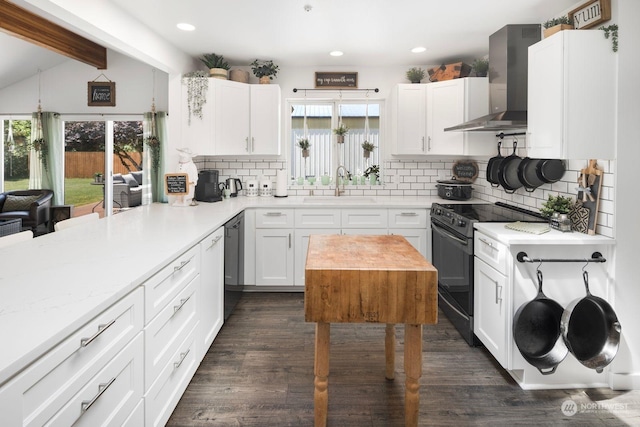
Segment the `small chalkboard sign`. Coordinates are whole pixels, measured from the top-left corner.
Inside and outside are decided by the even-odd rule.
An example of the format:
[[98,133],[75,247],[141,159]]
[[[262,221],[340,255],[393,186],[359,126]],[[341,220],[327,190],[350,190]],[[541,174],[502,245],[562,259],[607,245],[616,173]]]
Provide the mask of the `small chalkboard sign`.
[[188,174],[184,173],[174,173],[170,174],[165,174],[165,193],[168,195],[178,196],[181,195],[187,195],[189,189]]
[[458,161],[454,163],[452,169],[453,175],[458,181],[473,182],[477,178],[479,170],[477,163],[474,161]]
[[88,83],[88,106],[116,106],[116,101],[115,82],[100,82],[92,81]]

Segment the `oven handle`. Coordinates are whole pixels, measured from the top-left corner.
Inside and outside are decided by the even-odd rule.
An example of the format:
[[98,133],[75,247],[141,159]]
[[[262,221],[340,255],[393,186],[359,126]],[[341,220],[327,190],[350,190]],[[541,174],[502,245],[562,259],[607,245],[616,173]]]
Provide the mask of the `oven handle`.
[[469,316],[463,313],[451,304],[442,293],[438,289],[438,295],[440,296],[442,301],[443,301],[453,310],[459,315],[468,320],[470,319]]
[[468,240],[465,240],[458,237],[450,233],[444,228],[432,222],[432,226],[437,229],[442,233],[453,240],[462,244],[466,246],[468,245]]

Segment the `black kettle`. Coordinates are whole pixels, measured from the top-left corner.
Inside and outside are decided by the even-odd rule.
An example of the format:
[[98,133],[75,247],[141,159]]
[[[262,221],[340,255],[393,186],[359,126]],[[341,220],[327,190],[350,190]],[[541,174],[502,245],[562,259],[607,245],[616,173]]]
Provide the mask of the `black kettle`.
[[229,178],[227,179],[226,180],[226,189],[230,190],[230,197],[237,197],[240,190],[242,190],[242,183],[240,179],[234,178]]

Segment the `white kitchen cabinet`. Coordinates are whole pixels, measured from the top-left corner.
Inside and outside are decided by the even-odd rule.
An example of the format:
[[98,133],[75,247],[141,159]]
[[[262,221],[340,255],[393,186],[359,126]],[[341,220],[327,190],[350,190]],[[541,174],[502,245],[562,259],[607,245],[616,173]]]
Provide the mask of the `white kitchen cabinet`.
[[426,123],[427,154],[438,155],[489,155],[495,151],[495,141],[494,134],[490,132],[469,132],[455,131],[445,132],[444,129],[489,114],[488,85],[488,78],[474,78],[464,78],[432,83],[426,85],[427,118]]
[[357,229],[384,229],[384,234],[386,234],[386,230],[388,226],[388,209],[383,209],[374,208],[372,209],[341,209],[341,226],[343,230],[356,228]]
[[217,155],[280,155],[280,125],[281,93],[279,85],[249,85],[232,81],[218,80],[215,85],[216,89],[215,100],[215,150]]
[[427,255],[427,247],[431,245],[427,240],[427,227],[429,227],[427,209],[395,209],[389,208],[388,213],[389,227],[388,234],[403,235],[426,259]]
[[529,47],[528,70],[528,153],[529,157],[576,159],[613,159],[615,155],[615,105],[616,83],[615,72],[616,60],[611,48],[611,41],[604,38],[601,31],[589,30],[585,31],[561,31]]
[[198,309],[200,316],[201,359],[203,358],[223,325],[224,309],[224,282],[223,278],[224,272],[224,227],[220,227],[200,243],[201,260],[200,281],[200,293],[198,297]]
[[[53,420],[53,425],[100,425],[104,420],[113,419],[116,424],[121,424],[142,398],[143,386],[143,373],[142,331],[144,306],[142,289],[138,288],[79,329],[9,382],[0,389],[0,410],[3,425],[39,426]],[[99,392],[99,384],[110,384],[89,409],[82,411],[82,402],[91,400]]]
[[293,286],[294,282],[294,269],[293,228],[283,229],[276,229],[269,228],[265,229],[256,229],[256,285],[289,286]]
[[197,117],[189,113],[187,87],[185,83],[181,83],[181,142],[180,147],[188,147],[194,152],[200,155],[211,155],[215,154],[213,127],[214,115],[215,93],[212,81],[215,79],[209,79],[208,89],[206,95],[207,102],[202,107],[202,118]]
[[412,245],[417,250],[426,258],[427,254],[427,229],[411,228],[390,228],[387,234],[394,235],[400,235],[406,238]]
[[295,237],[294,241],[295,253],[294,257],[295,263],[295,275],[294,286],[304,286],[305,282],[305,269],[309,240],[309,235],[325,235],[332,234],[337,235],[341,232],[340,228],[295,228]]
[[479,132],[445,132],[444,129],[484,115],[489,114],[488,89],[488,79],[475,77],[423,84],[398,84],[392,93],[391,100],[391,123],[393,139],[392,154],[399,155],[413,155],[417,154],[434,155],[491,155],[494,150],[494,139],[491,133]]

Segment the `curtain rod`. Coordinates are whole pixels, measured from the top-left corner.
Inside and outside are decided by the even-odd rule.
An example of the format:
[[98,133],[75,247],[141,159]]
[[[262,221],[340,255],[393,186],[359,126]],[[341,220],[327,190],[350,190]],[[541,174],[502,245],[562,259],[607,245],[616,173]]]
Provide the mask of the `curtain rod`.
[[377,93],[380,92],[378,88],[365,89],[347,88],[341,89],[343,88],[337,88],[339,89],[333,88],[329,89],[329,88],[324,89],[322,88],[304,89],[306,88],[293,88],[293,92],[295,93],[299,91],[330,91],[339,92],[346,91],[350,92],[359,91],[373,91]]
[[[145,113],[56,113],[60,115],[79,116],[129,116],[142,115]],[[34,112],[30,112],[26,113],[0,113],[0,117],[5,116],[31,116]]]

